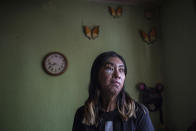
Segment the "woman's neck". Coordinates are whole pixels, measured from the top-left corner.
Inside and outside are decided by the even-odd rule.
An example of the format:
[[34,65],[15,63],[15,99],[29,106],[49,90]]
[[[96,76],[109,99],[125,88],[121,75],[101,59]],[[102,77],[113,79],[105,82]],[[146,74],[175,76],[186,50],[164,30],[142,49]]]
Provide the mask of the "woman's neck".
[[101,107],[102,105],[102,110],[106,112],[112,111],[116,109],[116,97],[110,97],[102,96],[101,99],[102,103]]

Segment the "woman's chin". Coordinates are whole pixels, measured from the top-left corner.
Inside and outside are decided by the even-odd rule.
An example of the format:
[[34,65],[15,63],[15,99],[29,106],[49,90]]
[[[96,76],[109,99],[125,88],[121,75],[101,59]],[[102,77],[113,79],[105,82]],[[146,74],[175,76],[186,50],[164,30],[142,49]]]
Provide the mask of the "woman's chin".
[[117,96],[119,92],[120,92],[119,87],[112,87],[112,89],[110,91],[113,96]]

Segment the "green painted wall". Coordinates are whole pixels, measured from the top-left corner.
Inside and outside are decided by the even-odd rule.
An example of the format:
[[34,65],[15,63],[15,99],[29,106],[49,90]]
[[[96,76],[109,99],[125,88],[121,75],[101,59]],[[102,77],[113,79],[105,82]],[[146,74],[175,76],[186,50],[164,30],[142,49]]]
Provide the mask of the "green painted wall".
[[[125,57],[128,67],[128,73],[126,81],[126,89],[134,99],[138,100],[138,92],[135,88],[136,84],[141,81],[153,86],[157,82],[162,81],[161,72],[160,49],[159,37],[154,46],[147,46],[141,39],[138,33],[138,29],[142,29],[148,31],[151,25],[155,25],[159,29],[157,20],[150,24],[143,18],[143,10],[139,8],[127,6],[123,6],[123,16],[118,19],[113,19],[109,14],[107,9],[108,3],[93,3],[82,0],[78,1],[63,1],[53,0],[55,1],[31,2],[32,3],[25,2],[5,3],[0,5],[0,58],[1,62],[0,67],[0,131],[67,131],[71,130],[73,121],[74,114],[77,108],[82,105],[87,97],[87,90],[91,65],[96,56],[100,53],[104,51],[112,50],[116,51]],[[68,60],[68,67],[66,72],[62,76],[53,77],[46,74],[43,70],[41,64],[43,58],[47,53],[53,51],[58,51],[64,54]],[[82,25],[100,25],[100,36],[95,40],[89,40],[82,34]],[[158,116],[155,112],[156,115],[152,114],[153,121],[157,126],[158,120]]]
[[166,116],[168,131],[185,131],[192,122],[196,117],[196,109],[195,96],[196,90],[195,86],[196,76],[195,78],[196,70],[196,63],[195,59],[196,53],[195,51],[196,47],[196,38],[195,40],[196,32],[196,25],[195,27],[196,19],[196,6],[194,10],[193,0],[181,0],[179,1],[175,0],[167,1],[163,6],[161,16],[162,16],[161,21],[162,44],[161,44],[163,64],[164,68],[164,82],[166,85],[165,93],[166,97],[165,106],[166,112]]

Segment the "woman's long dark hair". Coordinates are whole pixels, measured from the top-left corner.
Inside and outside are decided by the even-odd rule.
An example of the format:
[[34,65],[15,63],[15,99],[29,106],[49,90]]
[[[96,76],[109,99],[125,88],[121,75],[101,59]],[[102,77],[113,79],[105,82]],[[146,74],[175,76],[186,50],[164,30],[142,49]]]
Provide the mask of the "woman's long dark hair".
[[[97,57],[94,62],[91,69],[90,80],[88,91],[89,91],[89,96],[85,103],[85,106],[83,123],[89,125],[97,125],[97,123],[99,119],[99,111],[101,107],[100,94],[100,88],[98,78],[98,74],[100,70],[100,69],[110,57],[117,57],[123,62],[125,69],[125,76],[127,73],[127,68],[126,63],[123,57],[113,51],[108,51],[110,52],[105,52],[101,54],[98,56]],[[117,104],[118,110],[121,116],[122,120],[126,121],[129,118],[135,114],[135,105],[133,99],[128,95],[124,89],[124,85],[121,91],[118,95],[117,100]]]

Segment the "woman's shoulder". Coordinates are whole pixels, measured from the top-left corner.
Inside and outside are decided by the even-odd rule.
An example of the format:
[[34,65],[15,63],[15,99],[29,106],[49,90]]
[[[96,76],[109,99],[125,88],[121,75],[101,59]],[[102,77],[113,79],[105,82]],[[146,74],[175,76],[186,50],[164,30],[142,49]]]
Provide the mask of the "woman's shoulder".
[[82,117],[84,113],[84,105],[80,106],[76,111],[75,116],[78,117]]
[[77,112],[81,112],[84,111],[84,105],[81,106],[77,108]]
[[136,124],[135,122],[137,129],[137,130],[144,131],[154,131],[154,128],[151,121],[149,114],[149,112],[146,106],[140,103],[137,102],[135,103],[136,107],[135,105],[136,109],[135,108],[136,116],[136,120],[135,118],[136,122],[135,120]]
[[149,112],[147,108],[144,104],[137,102],[135,102],[135,108],[136,116],[141,115],[139,114],[144,115],[149,114]]
[[82,122],[84,114],[84,106],[80,106],[82,107],[79,107],[76,111],[73,124],[72,131],[76,131],[80,130],[80,127],[82,130],[83,125],[82,127]]

